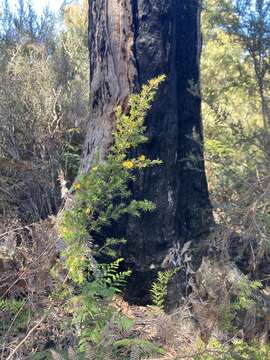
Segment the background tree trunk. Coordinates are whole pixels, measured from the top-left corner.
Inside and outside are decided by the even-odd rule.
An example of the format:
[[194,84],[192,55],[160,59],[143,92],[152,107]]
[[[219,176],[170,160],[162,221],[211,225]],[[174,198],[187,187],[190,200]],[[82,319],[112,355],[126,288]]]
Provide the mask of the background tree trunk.
[[169,250],[176,242],[182,245],[189,240],[198,243],[202,235],[208,231],[211,215],[202,149],[202,126],[199,94],[195,94],[190,91],[191,85],[199,85],[199,65],[201,45],[200,22],[200,0],[89,0],[89,32],[91,99],[91,116],[87,132],[84,156],[82,161],[83,171],[89,171],[98,151],[100,156],[104,157],[111,143],[111,134],[114,123],[114,110],[117,104],[125,106],[129,95],[140,90],[141,85],[150,79],[162,74],[167,76],[166,83],[162,85],[155,103],[147,119],[149,142],[139,151],[153,158],[160,158],[165,162],[162,166],[146,170],[134,189],[135,197],[151,199],[158,207],[154,213],[145,215],[140,220],[128,219],[126,228],[128,243],[126,250],[127,262],[133,266],[135,273],[134,279],[131,283],[132,293],[127,296],[132,300],[147,298],[145,281],[151,278],[150,268],[158,268]]

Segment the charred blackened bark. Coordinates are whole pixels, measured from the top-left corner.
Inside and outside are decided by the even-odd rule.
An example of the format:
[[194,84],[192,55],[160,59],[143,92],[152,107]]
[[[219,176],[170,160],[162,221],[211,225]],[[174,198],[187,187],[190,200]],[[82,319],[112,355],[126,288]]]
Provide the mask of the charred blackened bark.
[[170,248],[175,244],[182,245],[191,239],[194,244],[198,244],[202,236],[209,229],[210,206],[204,168],[202,146],[203,142],[199,94],[194,94],[194,85],[199,85],[200,31],[200,7],[199,0],[89,0],[89,36],[91,92],[91,117],[88,128],[83,163],[84,171],[88,171],[97,153],[104,157],[111,142],[111,134],[114,122],[114,109],[117,104],[125,105],[130,93],[139,91],[140,87],[150,79],[164,73],[167,78],[166,83],[162,85],[154,105],[147,118],[147,134],[150,140],[140,151],[152,158],[160,158],[163,162],[162,166],[146,170],[133,190],[136,197],[149,199],[156,203],[157,209],[153,214],[143,215],[140,220],[129,219],[126,230],[128,241],[126,249],[126,257],[137,275],[134,279],[138,293],[132,289],[135,300],[142,297],[142,289],[146,288],[143,280],[150,268],[159,268]]

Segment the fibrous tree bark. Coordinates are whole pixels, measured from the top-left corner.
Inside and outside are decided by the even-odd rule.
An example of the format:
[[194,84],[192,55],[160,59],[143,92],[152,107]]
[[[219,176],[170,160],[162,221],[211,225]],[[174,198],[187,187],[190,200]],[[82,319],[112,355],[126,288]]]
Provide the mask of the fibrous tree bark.
[[140,178],[137,186],[133,189],[136,197],[149,199],[156,203],[157,209],[153,214],[144,215],[140,220],[128,219],[126,229],[128,243],[126,249],[126,260],[133,267],[141,286],[136,286],[137,292],[133,290],[134,301],[138,297],[142,299],[145,285],[143,280],[150,268],[159,268],[169,249],[176,244],[182,245],[191,239],[197,245],[201,237],[209,229],[210,205],[204,167],[202,145],[203,141],[199,94],[190,89],[199,83],[200,35],[200,0],[89,0],[89,32],[91,99],[91,115],[86,136],[85,150],[82,165],[84,172],[89,171],[98,151],[100,156],[104,158],[112,140],[111,134],[114,124],[114,112],[116,105],[120,104],[125,108],[129,95],[140,90],[141,86],[150,79],[162,74],[166,74],[166,83],[161,86],[156,100],[146,122],[149,141],[140,151],[152,158],[161,158],[163,165],[146,171]]

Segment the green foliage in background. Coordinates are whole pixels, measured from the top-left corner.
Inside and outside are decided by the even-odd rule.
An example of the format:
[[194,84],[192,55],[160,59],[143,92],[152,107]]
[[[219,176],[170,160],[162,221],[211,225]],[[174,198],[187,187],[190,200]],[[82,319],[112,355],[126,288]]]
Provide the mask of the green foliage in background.
[[64,7],[61,19],[47,9],[39,17],[29,3],[20,0],[16,11],[12,11],[8,1],[4,1],[0,18],[0,142],[1,198],[0,213],[7,212],[17,215],[25,222],[33,222],[52,214],[56,213],[61,201],[60,186],[58,179],[59,173],[62,173],[69,188],[77,174],[83,140],[83,133],[88,115],[88,107],[89,91],[87,31],[85,26],[80,26],[80,21],[84,23],[87,12],[85,5],[76,5],[78,16],[78,27],[73,27],[69,20],[71,5]]
[[205,129],[209,179],[211,190],[215,192],[216,199],[220,193],[230,201],[232,195],[231,191],[235,191],[240,178],[242,186],[245,186],[244,178],[251,174],[255,174],[256,170],[265,172],[265,154],[259,134],[264,132],[263,121],[261,113],[259,94],[257,90],[253,67],[241,43],[237,41],[235,34],[230,34],[224,30],[224,23],[228,25],[231,18],[235,15],[232,8],[232,2],[225,1],[230,10],[227,11],[221,25],[219,17],[222,2],[214,0],[206,0],[203,15],[203,24],[204,44],[202,60],[203,111]]
[[269,59],[268,55],[270,35],[268,26],[270,19],[267,10],[270,5],[269,0],[262,1],[240,0],[205,0],[203,5],[202,20],[202,28],[204,37],[201,68],[202,74],[202,93],[205,136],[206,166],[210,191],[217,221],[228,226],[229,231],[235,230],[240,233],[244,232],[256,240],[254,247],[257,265],[269,250],[269,238],[270,234],[269,219],[269,199],[267,195],[269,166],[270,136],[270,124],[267,119],[270,115],[268,107],[270,96],[269,78],[270,74]]
[[[263,272],[268,273],[268,265],[270,230],[269,223],[269,155],[270,147],[269,138],[270,130],[268,118],[270,114],[268,107],[270,96],[269,40],[270,0],[204,0],[203,5],[202,17],[203,47],[201,68],[202,74],[202,106],[205,135],[205,152],[208,180],[215,218],[220,227],[215,242],[224,257],[229,256],[230,261],[254,281],[244,278],[234,291],[235,296],[226,301],[220,303],[220,312],[219,325],[223,331],[233,334],[242,330],[244,315],[251,311],[260,296],[260,287],[270,285]],[[216,341],[216,349],[197,359],[232,359],[236,358],[265,359],[269,349],[244,343],[227,347]]]

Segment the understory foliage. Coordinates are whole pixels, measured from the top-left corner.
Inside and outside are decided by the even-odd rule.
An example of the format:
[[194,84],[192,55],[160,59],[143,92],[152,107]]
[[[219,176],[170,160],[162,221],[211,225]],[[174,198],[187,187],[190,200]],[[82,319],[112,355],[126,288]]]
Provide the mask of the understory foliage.
[[[115,128],[113,135],[114,143],[105,159],[97,158],[90,171],[86,174],[78,177],[73,187],[73,203],[61,216],[59,224],[59,231],[66,247],[62,255],[65,257],[65,265],[68,272],[68,277],[76,286],[76,295],[72,296],[70,301],[75,303],[73,311],[75,315],[73,320],[79,329],[80,345],[80,352],[87,354],[88,345],[94,349],[96,359],[104,359],[106,347],[111,347],[112,353],[120,355],[121,351],[127,346],[131,347],[137,342],[143,349],[143,341],[139,342],[135,339],[120,338],[117,342],[105,340],[106,327],[116,325],[126,331],[133,322],[112,310],[111,304],[113,297],[118,293],[130,274],[129,270],[121,271],[120,266],[123,260],[118,257],[117,247],[126,242],[122,239],[104,238],[104,228],[116,224],[123,215],[140,216],[141,212],[151,211],[155,209],[155,205],[147,200],[133,200],[130,188],[130,183],[136,181],[136,176],[142,169],[159,164],[160,160],[150,160],[143,154],[135,158],[129,157],[133,150],[146,141],[144,119],[153,101],[159,85],[164,79],[164,75],[151,81],[143,87],[140,94],[131,96],[129,103],[129,110],[128,114],[123,113],[121,108],[117,108]],[[104,259],[106,256],[110,259],[117,258],[106,264],[99,263],[99,258]],[[150,343],[144,347],[154,350],[155,346]]]
[[249,359],[256,360],[269,359],[270,355],[270,347],[266,345],[250,344],[250,345],[241,340],[237,340],[233,341],[231,345],[224,346],[221,342],[214,338],[210,340],[208,345],[202,342],[198,342],[197,346],[198,354],[197,356],[196,354],[194,360],[215,360],[217,359],[222,360]]
[[[208,239],[207,250],[215,264],[201,281],[191,267],[188,273],[188,287],[192,292],[173,316],[163,313],[169,283],[177,269],[159,272],[151,290],[154,307],[131,309],[119,296],[131,273],[120,254],[127,240],[111,235],[110,229],[116,229],[121,219],[155,210],[155,204],[147,200],[134,200],[130,189],[140,173],[148,167],[160,165],[162,161],[149,159],[143,153],[135,156],[146,141],[144,121],[164,76],[154,79],[144,86],[141,93],[130,97],[128,114],[116,108],[112,147],[104,160],[97,154],[89,172],[78,176],[83,137],[89,109],[89,64],[87,39],[88,15],[88,1],[72,2],[63,5],[61,14],[53,14],[48,8],[38,17],[30,3],[19,0],[16,11],[4,0],[0,12],[0,292],[0,316],[1,358],[58,359],[130,360],[162,356],[189,357],[196,360],[270,359],[269,339],[270,287],[269,273],[270,205],[269,161],[270,157],[270,0],[204,0],[202,12],[203,45],[202,62],[202,106],[205,129],[205,152],[209,186],[217,226]],[[61,260],[55,253],[55,233],[51,233],[53,218],[49,217],[45,222],[36,222],[58,212],[63,197],[67,204],[56,221],[61,239]],[[176,247],[175,254],[179,260],[185,251]],[[186,266],[191,265],[192,258],[187,255]],[[195,83],[194,96],[200,95]]]

